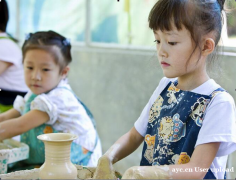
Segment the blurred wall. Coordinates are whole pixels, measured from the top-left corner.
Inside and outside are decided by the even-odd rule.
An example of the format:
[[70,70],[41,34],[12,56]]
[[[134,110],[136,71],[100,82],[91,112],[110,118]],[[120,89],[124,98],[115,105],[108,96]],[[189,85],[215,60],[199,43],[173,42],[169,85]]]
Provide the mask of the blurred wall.
[[[97,127],[102,143],[103,149],[103,153],[122,135],[132,128],[135,122],[139,116],[142,110],[148,101],[163,75],[156,56],[156,52],[151,50],[144,51],[128,49],[126,50],[118,49],[75,47],[73,49],[73,61],[71,65],[71,70],[69,76],[69,80],[72,87],[76,93],[91,110],[95,117],[97,123]],[[236,99],[236,84],[235,80],[236,74],[236,59],[235,54],[220,56],[219,60],[221,61],[222,72],[216,71],[213,70],[215,80],[224,88]],[[141,158],[142,144],[133,154],[122,160],[115,165],[116,169],[123,173],[128,167],[138,165]],[[235,169],[236,158],[233,162]]]

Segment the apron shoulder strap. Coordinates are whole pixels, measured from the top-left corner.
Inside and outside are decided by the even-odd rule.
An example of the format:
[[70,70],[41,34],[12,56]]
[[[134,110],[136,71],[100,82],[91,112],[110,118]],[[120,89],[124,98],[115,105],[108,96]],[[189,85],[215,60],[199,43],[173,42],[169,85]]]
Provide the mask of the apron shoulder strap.
[[0,39],[8,39],[14,41],[12,42],[16,42],[10,37],[0,37]]
[[228,92],[226,90],[221,87],[213,91],[210,95],[210,99],[212,100],[215,95],[221,92]]

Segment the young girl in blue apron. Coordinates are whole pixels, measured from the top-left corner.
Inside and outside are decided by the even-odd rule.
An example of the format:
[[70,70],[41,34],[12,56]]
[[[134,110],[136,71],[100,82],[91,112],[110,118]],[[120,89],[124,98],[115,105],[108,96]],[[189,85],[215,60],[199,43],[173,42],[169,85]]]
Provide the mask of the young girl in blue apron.
[[231,95],[227,92],[208,76],[206,69],[207,62],[213,60],[208,56],[214,52],[221,36],[222,22],[222,12],[225,0],[159,0],[154,6],[149,15],[149,27],[153,30],[158,54],[158,59],[163,71],[165,77],[160,82],[132,129],[118,140],[100,159],[94,178],[104,178],[104,168],[110,177],[114,177],[112,169],[112,165],[118,161],[131,153],[144,141],[141,161],[139,166],[129,168],[123,175],[124,179],[208,179],[221,179],[225,178],[227,158],[229,154],[236,150],[236,143],[235,104]]
[[30,165],[34,166],[43,164],[45,155],[43,142],[37,139],[37,136],[44,133],[53,133],[62,132],[75,134],[79,137],[73,141],[71,149],[71,163],[88,166],[95,166],[99,157],[101,156],[101,144],[95,128],[94,121],[92,115],[86,106],[76,97],[67,81],[67,76],[69,69],[69,64],[72,60],[71,55],[71,46],[69,40],[54,31],[50,31],[46,32],[37,32],[27,36],[22,48],[23,52],[23,63],[26,83],[30,90],[24,97],[18,95],[13,105],[14,108],[0,115],[1,122],[0,125],[0,140],[12,137],[21,133],[21,141],[29,145],[30,149],[29,158],[23,162],[28,169]]

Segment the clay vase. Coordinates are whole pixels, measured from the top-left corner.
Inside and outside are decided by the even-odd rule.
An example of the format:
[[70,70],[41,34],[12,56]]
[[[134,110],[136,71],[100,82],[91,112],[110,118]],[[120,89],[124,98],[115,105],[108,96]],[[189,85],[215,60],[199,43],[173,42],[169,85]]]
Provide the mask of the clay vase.
[[70,158],[71,148],[71,144],[73,140],[77,138],[77,136],[69,133],[51,133],[47,134],[44,134],[37,136],[38,139],[43,141],[45,146],[45,160],[44,164],[40,167],[39,174],[39,178],[42,179],[77,179],[77,169],[71,162]]

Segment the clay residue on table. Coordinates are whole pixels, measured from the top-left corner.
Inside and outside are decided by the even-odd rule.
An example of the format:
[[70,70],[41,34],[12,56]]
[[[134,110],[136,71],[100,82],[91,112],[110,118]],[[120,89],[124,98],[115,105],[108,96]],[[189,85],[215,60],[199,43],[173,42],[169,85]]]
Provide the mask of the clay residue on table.
[[[85,167],[78,165],[76,165],[78,174],[77,177],[79,179],[93,179],[95,177],[94,174],[96,170],[96,168],[94,167]],[[99,176],[100,177],[103,179],[115,179],[120,178],[121,180],[121,174],[119,172],[115,171],[112,172],[113,176],[107,176],[107,174],[105,174],[105,171],[102,171],[101,175],[100,173]],[[97,180],[97,177],[96,178]]]

